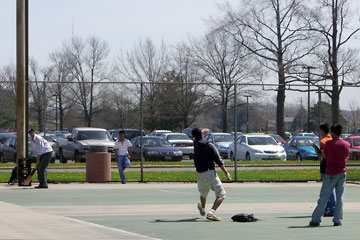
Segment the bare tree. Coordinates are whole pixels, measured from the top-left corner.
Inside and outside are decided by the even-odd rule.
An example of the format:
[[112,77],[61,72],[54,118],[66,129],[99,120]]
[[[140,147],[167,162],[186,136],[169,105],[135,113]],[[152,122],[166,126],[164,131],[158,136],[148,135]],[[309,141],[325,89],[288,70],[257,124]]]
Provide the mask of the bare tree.
[[301,25],[298,19],[299,14],[303,9],[303,0],[261,0],[247,1],[243,0],[240,4],[244,7],[238,10],[234,10],[231,6],[227,5],[223,8],[226,14],[221,27],[233,35],[234,39],[245,47],[258,58],[260,64],[277,75],[278,82],[277,97],[277,111],[276,121],[278,134],[284,137],[285,133],[284,125],[285,93],[287,79],[291,77],[287,75],[290,69],[295,66],[317,46],[316,44],[307,44],[311,37],[309,33],[305,31],[305,24]]
[[51,68],[52,70],[50,74],[49,79],[55,83],[50,85],[51,92],[52,97],[55,97],[56,111],[60,112],[59,113],[59,129],[62,130],[64,129],[64,115],[66,110],[72,106],[70,99],[72,96],[68,96],[69,86],[68,81],[70,72],[67,66],[66,56],[64,52],[59,51],[55,51],[50,54],[50,60],[52,64]]
[[354,101],[352,101],[349,103],[350,113],[350,119],[349,119],[351,122],[352,132],[355,132],[356,128],[358,125],[360,121],[360,108],[358,103]]
[[[134,82],[145,82],[143,92],[145,107],[144,105],[145,111],[144,117],[147,123],[147,127],[151,130],[155,129],[158,111],[157,106],[159,99],[156,93],[156,89],[159,85],[157,84],[162,78],[164,72],[165,72],[168,61],[167,50],[163,42],[158,49],[150,39],[142,40],[140,39],[137,46],[131,51],[125,53],[127,54],[119,56],[119,61],[118,70],[121,77]],[[140,84],[135,84],[137,93],[140,93]]]
[[253,62],[249,56],[249,52],[241,45],[234,43],[230,34],[222,29],[209,32],[204,38],[197,41],[192,41],[192,51],[194,62],[199,68],[203,70],[206,75],[208,82],[212,83],[217,82],[219,88],[214,87],[214,85],[209,85],[216,92],[209,96],[222,107],[222,130],[227,133],[228,129],[228,112],[231,99],[234,95],[234,84],[243,83],[250,83],[256,71]]
[[345,0],[320,0],[316,7],[306,12],[310,13],[306,17],[308,29],[312,32],[316,33],[321,40],[321,47],[317,52],[318,62],[322,63],[324,73],[317,74],[321,80],[329,79],[332,85],[331,89],[321,88],[331,99],[332,107],[332,111],[331,115],[332,119],[332,123],[339,123],[340,119],[340,110],[339,106],[340,94],[345,84],[350,82],[354,82],[352,75],[358,67],[358,50],[347,48],[349,41],[355,37],[360,32],[359,23],[357,20],[354,28],[353,19],[353,13],[350,9],[350,5],[351,1]]
[[9,64],[0,69],[0,81],[4,81],[4,83],[0,83],[0,128],[11,128],[16,129],[16,69],[13,64]]
[[168,73],[165,77],[166,77],[165,81],[178,83],[165,86],[168,88],[166,101],[171,105],[172,112],[176,115],[180,117],[182,128],[187,128],[194,122],[203,109],[203,103],[205,96],[205,86],[199,84],[204,83],[204,77],[200,69],[196,67],[193,61],[191,49],[184,43],[177,45],[174,49],[172,56],[172,65],[173,71]]
[[108,45],[104,42],[95,37],[89,37],[86,42],[80,38],[73,37],[69,45],[64,46],[67,59],[67,67],[70,73],[70,78],[77,82],[76,86],[71,87],[70,89],[73,96],[74,103],[81,107],[87,127],[90,127],[92,123],[92,116],[100,111],[97,107],[99,90],[94,88],[98,83],[109,78],[110,76],[108,71],[106,62],[109,52]]
[[29,115],[35,117],[40,131],[45,131],[44,126],[44,114],[48,114],[46,110],[48,99],[48,94],[45,90],[45,96],[44,93],[44,88],[46,88],[46,82],[51,71],[51,69],[41,68],[36,60],[31,59],[29,63],[29,79],[32,83],[29,86],[29,105],[30,111]]

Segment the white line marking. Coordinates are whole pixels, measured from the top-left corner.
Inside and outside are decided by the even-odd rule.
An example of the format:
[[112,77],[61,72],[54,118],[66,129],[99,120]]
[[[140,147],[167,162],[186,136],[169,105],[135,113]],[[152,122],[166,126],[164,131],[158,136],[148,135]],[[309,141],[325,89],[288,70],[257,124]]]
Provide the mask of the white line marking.
[[163,239],[149,237],[144,235],[139,234],[127,231],[115,228],[103,226],[103,225],[93,223],[72,218],[63,216],[65,217],[64,218],[68,219],[72,221],[78,222],[83,224],[85,223],[94,226],[99,227],[105,229],[112,230],[127,234],[143,238],[148,239],[158,240],[162,240]]

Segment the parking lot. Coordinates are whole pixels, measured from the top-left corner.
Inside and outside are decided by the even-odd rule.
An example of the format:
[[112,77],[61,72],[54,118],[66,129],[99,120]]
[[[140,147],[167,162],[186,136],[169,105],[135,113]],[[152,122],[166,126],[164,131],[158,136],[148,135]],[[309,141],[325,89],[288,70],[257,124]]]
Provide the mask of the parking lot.
[[[196,206],[198,199],[198,193],[195,184],[185,184],[181,183],[171,184],[143,184],[135,183],[123,185],[119,184],[51,184],[47,190],[40,190],[28,187],[24,188],[4,184],[0,185],[0,205],[1,212],[0,239],[222,239],[302,239],[357,239],[358,235],[357,225],[360,214],[360,185],[348,183],[346,187],[343,227],[332,227],[331,218],[325,218],[319,228],[307,228],[312,211],[315,207],[321,184],[310,182],[308,183],[241,183],[225,184],[227,198],[216,214],[223,218],[223,222],[210,222],[199,215]],[[239,212],[252,213],[261,220],[254,223],[240,223],[232,222],[231,216]],[[211,192],[208,199],[209,203],[215,200]]]

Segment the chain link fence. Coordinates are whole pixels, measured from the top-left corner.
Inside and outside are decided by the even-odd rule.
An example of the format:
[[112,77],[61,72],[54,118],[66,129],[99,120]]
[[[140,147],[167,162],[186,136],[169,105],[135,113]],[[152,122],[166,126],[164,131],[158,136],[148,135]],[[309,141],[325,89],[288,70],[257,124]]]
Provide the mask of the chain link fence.
[[[29,82],[28,101],[28,126],[46,134],[50,141],[53,133],[56,141],[52,143],[57,156],[56,163],[61,162],[71,164],[76,157],[75,149],[73,155],[64,157],[63,148],[73,136],[71,130],[82,127],[92,127],[106,129],[111,137],[105,140],[114,144],[114,139],[119,139],[119,130],[124,128],[126,138],[130,139],[133,145],[132,166],[127,173],[133,181],[174,181],[185,172],[190,180],[195,181],[196,176],[192,161],[193,155],[193,145],[191,137],[191,128],[196,127],[201,128],[209,141],[214,143],[225,161],[240,159],[237,150],[238,144],[232,144],[241,134],[254,133],[280,135],[283,139],[276,137],[277,142],[287,141],[291,135],[304,132],[317,134],[318,125],[322,122],[332,123],[332,113],[331,86],[316,86],[305,83],[301,84],[287,85],[283,116],[283,132],[277,133],[277,115],[278,107],[277,96],[278,84],[228,84],[181,82],[158,82],[154,83],[144,82],[46,82]],[[344,86],[340,95],[340,107],[339,122],[343,125],[345,134],[355,134],[360,126],[360,111],[358,87]],[[14,82],[0,82],[0,129],[4,132],[16,132],[16,99]],[[238,161],[233,161],[229,166],[236,176],[238,168]],[[11,162],[11,158],[1,151],[1,160]],[[91,139],[71,139],[73,143]],[[86,143],[83,148],[76,151],[86,151]],[[118,177],[115,172],[113,177],[116,182]]]

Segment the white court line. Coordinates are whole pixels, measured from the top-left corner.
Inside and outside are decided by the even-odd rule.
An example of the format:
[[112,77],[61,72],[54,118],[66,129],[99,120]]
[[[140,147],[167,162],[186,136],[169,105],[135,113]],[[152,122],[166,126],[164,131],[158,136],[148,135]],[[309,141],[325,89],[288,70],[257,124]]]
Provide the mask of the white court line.
[[162,239],[149,237],[144,235],[139,234],[127,231],[115,228],[103,226],[103,225],[93,223],[72,218],[63,216],[63,217],[72,221],[73,221],[84,224],[85,223],[89,225],[95,226],[101,228],[109,230],[118,231],[116,232],[124,233],[130,235],[147,239],[159,240],[163,240]]

